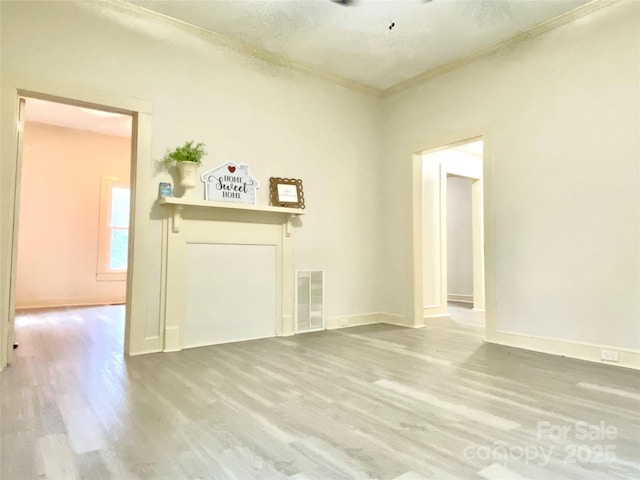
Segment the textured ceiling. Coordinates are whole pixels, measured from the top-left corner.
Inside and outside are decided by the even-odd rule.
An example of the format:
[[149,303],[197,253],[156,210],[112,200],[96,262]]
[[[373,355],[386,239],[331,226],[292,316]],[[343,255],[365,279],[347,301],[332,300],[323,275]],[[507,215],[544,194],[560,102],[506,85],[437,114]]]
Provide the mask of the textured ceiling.
[[[278,56],[290,62],[339,77],[381,91],[424,73],[477,53],[589,2],[585,0],[407,0],[356,0],[347,7],[328,0],[188,0],[129,0],[121,3],[136,5],[216,33]],[[28,120],[96,131],[112,135],[129,136],[131,131],[131,117],[32,99],[28,99],[26,114]],[[388,28],[392,21],[396,26]]]
[[[347,6],[327,0],[265,0],[261,1],[239,0],[199,0],[193,1],[159,0],[128,0],[128,2],[253,46],[297,64],[335,75],[378,90],[384,90],[401,82],[491,47],[516,35],[589,2],[585,0],[356,0]],[[388,28],[392,21],[395,25],[392,30]]]
[[125,115],[74,106],[32,98],[27,98],[26,102],[25,117],[26,121],[45,123],[65,127],[86,130],[113,136],[130,137],[132,130],[132,117]]

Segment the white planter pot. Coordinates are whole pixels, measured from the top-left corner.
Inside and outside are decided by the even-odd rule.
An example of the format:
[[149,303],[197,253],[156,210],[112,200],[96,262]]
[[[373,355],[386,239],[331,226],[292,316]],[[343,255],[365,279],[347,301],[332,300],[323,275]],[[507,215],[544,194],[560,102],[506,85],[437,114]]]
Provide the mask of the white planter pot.
[[184,190],[182,198],[187,198],[192,197],[193,193],[193,189],[197,186],[198,177],[197,176],[197,169],[200,164],[193,162],[176,162],[180,172],[181,181],[180,179],[180,185]]

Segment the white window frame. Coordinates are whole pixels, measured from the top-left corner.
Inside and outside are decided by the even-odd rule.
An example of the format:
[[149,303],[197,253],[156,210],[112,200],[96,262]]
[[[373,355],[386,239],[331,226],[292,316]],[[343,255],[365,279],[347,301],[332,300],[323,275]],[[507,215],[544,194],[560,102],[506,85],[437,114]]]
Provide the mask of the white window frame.
[[111,241],[111,229],[121,229],[110,225],[112,202],[112,192],[113,188],[125,188],[130,190],[130,183],[117,177],[103,176],[101,180],[99,214],[98,251],[96,281],[126,281],[127,273],[127,269],[119,270],[110,269]]

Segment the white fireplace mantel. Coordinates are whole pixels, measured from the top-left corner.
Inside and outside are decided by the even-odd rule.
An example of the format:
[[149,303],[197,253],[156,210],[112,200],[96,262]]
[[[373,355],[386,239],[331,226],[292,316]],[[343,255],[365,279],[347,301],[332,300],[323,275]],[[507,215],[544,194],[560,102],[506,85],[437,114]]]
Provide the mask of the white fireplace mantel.
[[202,207],[210,209],[216,209],[230,211],[236,211],[255,212],[267,215],[274,215],[278,216],[285,215],[286,227],[286,235],[291,236],[291,227],[290,222],[293,217],[303,215],[305,212],[301,209],[295,208],[268,206],[260,206],[236,203],[214,202],[215,201],[198,200],[187,198],[164,197],[159,199],[159,205],[173,206],[172,233],[179,233],[182,217],[182,213],[185,207],[189,208],[194,207],[198,208]]
[[[249,328],[259,323],[248,315],[235,323],[226,321],[237,313],[224,311],[227,306],[248,304],[246,298],[240,296],[235,300],[227,295],[226,285],[230,285],[231,292],[243,292],[245,283],[254,276],[265,278],[272,272],[272,282],[266,281],[265,285],[275,286],[273,294],[262,295],[265,290],[253,290],[249,288],[246,292],[258,292],[255,302],[271,298],[275,303],[272,332],[276,337],[295,334],[295,278],[293,240],[291,223],[294,218],[305,214],[303,209],[207,201],[198,199],[166,197],[158,199],[158,203],[167,214],[163,217],[163,228],[161,274],[160,323],[158,332],[147,332],[162,338],[164,352],[175,351],[196,346],[193,338],[202,339],[202,345],[211,345],[228,341],[240,341],[264,336],[265,331]],[[256,270],[244,266],[229,268],[228,263],[239,265],[256,254]],[[246,329],[237,327],[246,319],[257,323],[248,325]],[[266,318],[268,331],[268,307],[258,312]],[[224,299],[214,300],[224,290]],[[215,283],[224,280],[223,288]],[[230,257],[219,256],[222,251]],[[246,331],[248,338],[242,337]]]

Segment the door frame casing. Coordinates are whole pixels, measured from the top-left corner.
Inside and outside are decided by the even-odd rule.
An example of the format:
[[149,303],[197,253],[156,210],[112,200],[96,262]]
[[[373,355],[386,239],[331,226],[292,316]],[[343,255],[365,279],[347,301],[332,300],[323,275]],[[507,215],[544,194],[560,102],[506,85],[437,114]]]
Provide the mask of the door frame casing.
[[[485,317],[485,340],[492,341],[496,338],[496,321],[497,313],[495,279],[495,219],[493,191],[492,139],[489,128],[481,127],[436,138],[429,142],[425,147],[412,155],[412,257],[411,263],[413,270],[413,324],[418,325],[424,324],[425,312],[423,297],[423,158],[424,154],[448,149],[477,140],[483,140],[483,161],[482,184],[475,183],[481,188],[483,217],[482,227],[484,239],[483,245]],[[430,313],[431,318],[446,316],[446,296],[444,302]],[[447,214],[442,211],[443,203],[441,202],[439,222]],[[446,231],[443,237],[440,231],[441,252],[443,238],[446,240]],[[441,298],[446,291],[445,287],[441,291]],[[439,183],[443,181],[441,171]],[[441,189],[440,195],[447,193]],[[446,184],[446,171],[443,177]],[[444,250],[446,261],[446,244]],[[440,277],[442,283],[442,268]]]
[[444,165],[440,165],[440,253],[441,275],[441,304],[446,308],[449,296],[448,285],[448,232],[447,228],[448,222],[447,198],[448,186],[447,181],[450,176],[471,180],[472,214],[472,249],[473,267],[472,271],[473,281],[473,311],[484,311],[485,306],[484,289],[483,214],[483,183],[481,178],[467,174],[458,173]]
[[161,339],[145,338],[146,287],[148,283],[146,276],[148,259],[145,250],[149,237],[149,226],[148,213],[151,207],[150,197],[151,159],[151,122],[152,104],[147,101],[29,76],[3,74],[0,95],[0,222],[10,228],[3,228],[0,234],[0,371],[10,362],[12,356],[13,334],[13,324],[15,313],[15,287],[20,185],[19,178],[21,160],[18,156],[18,106],[20,97],[38,98],[73,105],[126,114],[133,116],[131,150],[131,178],[132,192],[128,268],[127,281],[124,353],[131,355],[161,350]]

